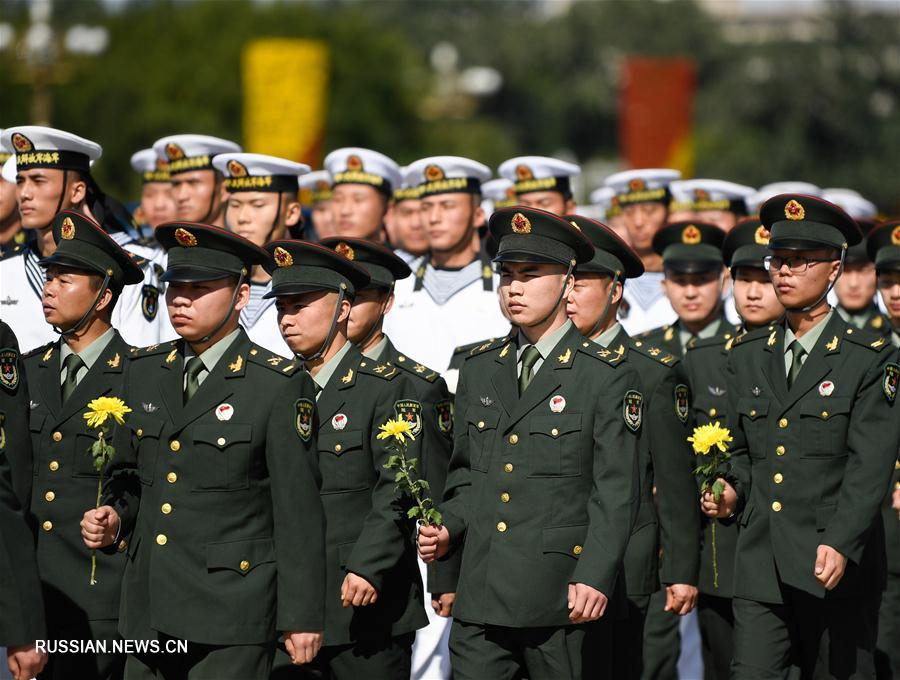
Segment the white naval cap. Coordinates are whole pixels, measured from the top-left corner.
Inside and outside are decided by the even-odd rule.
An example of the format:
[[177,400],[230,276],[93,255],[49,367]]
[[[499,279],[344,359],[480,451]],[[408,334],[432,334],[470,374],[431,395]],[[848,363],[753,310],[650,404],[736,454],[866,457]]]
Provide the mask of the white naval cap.
[[756,188],[718,179],[689,179],[670,182],[669,189],[671,196],[670,211],[695,211],[718,210],[730,211],[739,215],[744,215],[747,211],[746,199],[757,192]]
[[12,156],[14,152],[11,143],[6,143],[2,142],[2,134],[4,130],[3,128],[0,128],[0,163],[4,163]]
[[222,153],[239,152],[243,149],[237,144],[227,140],[207,135],[191,134],[179,134],[161,138],[153,144],[153,150],[157,153],[158,157],[168,162],[170,175],[198,170],[213,170],[212,161],[213,157]]
[[340,184],[363,184],[372,186],[390,197],[396,188],[401,185],[402,179],[399,166],[394,160],[383,154],[369,149],[354,147],[348,147],[335,150],[329,153],[324,160],[324,168],[331,174],[333,186]]
[[849,215],[856,220],[863,219],[873,219],[877,217],[878,211],[874,203],[865,198],[856,191],[848,188],[824,188],[821,197],[825,200],[837,205],[841,208]]
[[403,166],[399,168],[401,178],[400,185],[394,188],[393,199],[395,203],[405,200],[415,200],[419,198],[421,194],[420,188],[414,181],[413,173],[411,173],[408,166]]
[[515,189],[514,182],[504,177],[490,180],[483,183],[481,189],[481,194],[483,199],[491,202],[493,210],[518,204],[517,195]]
[[153,182],[170,182],[171,177],[168,168],[168,163],[159,157],[152,147],[135,152],[131,157],[130,163],[133,170],[141,175],[144,183]]
[[816,197],[821,197],[822,193],[822,189],[816,185],[811,183],[800,181],[781,181],[764,185],[758,189],[756,193],[746,198],[747,207],[750,214],[756,214],[763,203],[773,197],[782,194],[803,194]]
[[17,173],[15,156],[11,155],[3,162],[2,171],[0,171],[0,177],[4,181],[14,184],[16,183],[16,179]]
[[88,173],[92,163],[102,156],[102,148],[99,144],[65,131],[41,126],[19,126],[5,129],[0,137],[0,145],[15,152],[17,169],[21,170],[39,167],[63,170],[73,170]]
[[571,196],[571,178],[579,176],[582,168],[575,164],[549,157],[537,156],[522,156],[507,160],[498,167],[498,175],[513,182],[517,195],[540,191],[558,191],[567,196]]
[[488,167],[476,161],[467,158],[455,156],[435,156],[417,160],[408,166],[410,174],[410,182],[415,184],[420,188],[422,196],[446,193],[465,193],[480,194],[483,182],[491,178],[491,172]]
[[669,194],[668,187],[670,183],[681,178],[681,173],[675,169],[657,168],[627,170],[616,173],[607,177],[604,182],[605,186],[612,188],[616,193],[620,206],[639,203],[656,202],[668,203]]
[[308,165],[268,155],[238,152],[218,154],[213,159],[213,167],[225,176],[224,185],[228,192],[256,191],[282,193],[283,192],[296,193],[298,188],[298,177],[309,173],[311,169]]
[[603,186],[592,191],[589,195],[589,205],[596,208],[602,212],[601,220],[616,214],[618,210],[618,204],[616,198],[616,190],[608,186]]
[[332,197],[332,179],[330,174],[325,170],[319,170],[300,175],[298,178],[298,185],[300,192],[300,203],[306,206],[311,206],[317,203],[330,200]]

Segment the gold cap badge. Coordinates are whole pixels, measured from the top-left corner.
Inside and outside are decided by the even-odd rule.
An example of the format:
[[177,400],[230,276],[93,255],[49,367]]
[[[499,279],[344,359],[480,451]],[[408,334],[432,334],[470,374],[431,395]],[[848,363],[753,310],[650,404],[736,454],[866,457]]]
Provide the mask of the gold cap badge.
[[346,165],[348,171],[361,171],[363,168],[363,164],[362,160],[359,156],[354,154],[355,155],[351,155],[347,158]]
[[66,240],[73,240],[75,237],[75,231],[76,233],[75,225],[72,219],[68,217],[65,217],[61,225],[60,232],[61,237]]
[[424,175],[427,181],[433,182],[445,179],[445,174],[442,168],[434,164],[429,164],[425,169]]
[[534,179],[533,173],[529,166],[524,164],[520,164],[516,166],[515,172],[516,176],[519,181],[528,181]]
[[165,150],[166,156],[170,161],[177,160],[185,158],[185,154],[183,149],[177,144],[171,142],[166,145]]
[[805,216],[805,209],[797,200],[791,199],[785,206],[784,212],[787,219],[796,221],[797,220],[803,220]]
[[646,189],[646,184],[644,180],[640,178],[635,178],[630,180],[628,186],[630,191],[633,192],[642,191]]
[[768,245],[770,238],[770,232],[762,225],[760,225],[755,232],[754,236],[754,240],[756,244],[761,245]]
[[900,246],[900,224],[893,229],[891,236],[891,242],[893,245]]
[[700,230],[695,225],[691,224],[684,228],[682,232],[682,243],[689,245],[695,245],[701,243],[702,237]]
[[17,152],[26,152],[34,150],[33,143],[25,136],[20,133],[14,133],[11,140],[14,147]]
[[521,213],[516,213],[511,220],[511,226],[514,233],[519,234],[529,234],[531,231],[531,221]]
[[183,228],[178,228],[175,232],[175,237],[178,244],[184,247],[192,247],[196,246],[198,242],[195,236],[189,231]]
[[291,266],[293,263],[292,255],[285,249],[279,246],[274,249],[273,256],[277,266],[281,268]]
[[245,165],[234,159],[232,159],[227,164],[227,169],[231,177],[248,177],[248,171]]
[[334,250],[340,255],[347,259],[347,260],[352,261],[355,259],[355,251],[351,246],[344,242],[341,242],[336,245]]

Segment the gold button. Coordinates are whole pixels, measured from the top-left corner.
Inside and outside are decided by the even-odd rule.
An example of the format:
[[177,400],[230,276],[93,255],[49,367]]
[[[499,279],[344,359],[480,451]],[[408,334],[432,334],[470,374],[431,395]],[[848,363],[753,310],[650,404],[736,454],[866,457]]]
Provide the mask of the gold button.
[[709,411],[709,416],[711,417],[715,417],[717,414],[717,409],[713,407]]
[[581,545],[575,545],[572,551],[575,556],[579,555],[582,553],[583,549]]
[[485,425],[484,421],[479,421],[477,425],[478,429],[482,429],[486,426]]
[[511,463],[507,463],[504,467],[505,472],[509,473],[513,472],[514,467]]
[[339,444],[335,444],[334,449],[335,452],[339,452],[342,451],[342,445],[338,443]]
[[514,433],[510,435],[508,440],[511,445],[516,445],[519,439],[517,434]]
[[173,452],[177,452],[180,450],[181,446],[179,440],[172,440],[170,443],[170,450]]
[[776,453],[778,456],[782,456],[785,454],[786,450],[784,446],[780,445],[776,447]]
[[895,460],[895,470],[900,470],[900,460],[899,458],[896,462]]
[[502,502],[504,503],[508,503],[510,501],[510,497],[509,493],[503,492],[500,497]]
[[166,544],[168,539],[166,535],[164,534],[161,534],[157,535],[156,540],[157,544],[161,546]]
[[782,508],[782,504],[778,501],[774,501],[771,506],[773,511],[778,512],[780,512]]
[[166,502],[166,503],[162,504],[161,509],[162,513],[165,514],[170,514],[172,510],[172,507],[170,503]]
[[122,539],[119,543],[117,547],[117,551],[119,552],[123,552],[127,549],[127,544],[126,540]]
[[894,485],[895,490],[900,490],[900,481],[896,482],[895,483],[895,487]]
[[177,474],[174,472],[169,472],[166,477],[167,481],[170,483],[175,483],[177,480]]
[[758,412],[754,409],[751,409],[750,414],[751,417],[755,417],[757,413]]
[[847,329],[846,333],[849,335],[853,333],[853,330],[851,329]]
[[56,461],[51,461],[49,464],[49,469],[52,471],[57,471],[59,468],[59,463]]
[[783,429],[787,428],[789,423],[787,419],[783,418],[779,420],[778,425],[781,429]]
[[250,567],[250,563],[246,560],[242,560],[239,565],[241,571],[248,571]]
[[559,432],[557,428],[553,428],[551,431],[551,435],[555,437],[556,436],[558,436]]
[[780,473],[776,473],[773,478],[775,483],[780,485],[783,481],[783,475]]
[[821,417],[824,419],[828,417],[829,414],[828,411],[822,411],[821,413]]
[[403,361],[404,363],[406,359],[405,356],[402,355],[398,357],[398,361],[402,363]]
[[223,437],[219,437],[217,440],[217,445],[220,446],[224,446],[226,443],[226,439]]
[[63,436],[61,432],[57,431],[56,431],[52,434],[52,438],[54,442],[59,442],[62,440]]
[[55,493],[52,491],[47,491],[45,494],[45,500],[48,502],[52,502],[55,498]]
[[42,527],[44,531],[51,531],[53,527],[53,525],[51,521],[48,520],[43,522]]
[[498,532],[504,532],[507,530],[507,526],[505,522],[501,521],[502,522],[498,522],[497,527]]
[[635,346],[640,347],[643,345],[642,341],[636,341],[635,344]]

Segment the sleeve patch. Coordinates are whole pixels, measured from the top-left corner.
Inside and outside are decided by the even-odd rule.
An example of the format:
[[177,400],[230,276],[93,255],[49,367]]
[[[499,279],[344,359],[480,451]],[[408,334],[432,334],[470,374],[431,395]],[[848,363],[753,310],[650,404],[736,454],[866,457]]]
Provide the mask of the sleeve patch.
[[395,402],[394,406],[395,416],[397,419],[409,424],[411,428],[411,433],[414,437],[418,437],[422,430],[422,408],[420,402],[413,400],[400,400]]
[[883,392],[888,402],[893,404],[896,398],[898,387],[898,382],[900,382],[900,365],[893,363],[889,363],[885,366],[882,384]]
[[453,402],[449,400],[445,400],[436,403],[435,407],[437,423],[439,431],[444,435],[448,437],[452,436],[454,421],[454,409]]
[[18,366],[19,354],[14,348],[4,348],[0,350],[0,385],[8,391],[14,391],[17,387],[19,383],[19,373]]
[[623,402],[623,415],[626,426],[633,432],[637,432],[640,428],[642,423],[643,407],[643,397],[641,393],[634,390],[629,390],[625,395]]
[[683,384],[677,384],[674,391],[675,401],[675,409],[678,419],[683,423],[687,423],[689,412],[689,388]]
[[306,442],[310,441],[313,427],[314,409],[313,401],[303,398],[295,401],[295,428],[298,435],[302,441]]

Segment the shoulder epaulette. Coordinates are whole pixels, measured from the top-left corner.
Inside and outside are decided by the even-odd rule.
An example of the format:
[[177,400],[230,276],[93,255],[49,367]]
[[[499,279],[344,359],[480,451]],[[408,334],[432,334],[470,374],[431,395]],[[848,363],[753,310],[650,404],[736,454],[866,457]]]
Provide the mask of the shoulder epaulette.
[[866,347],[873,351],[879,352],[887,348],[892,346],[889,339],[880,334],[867,330],[855,328],[847,328],[844,332],[843,337],[847,340],[855,344]]
[[590,341],[585,341],[579,346],[578,351],[594,358],[614,367],[624,363],[622,360],[627,355],[628,347],[624,344],[620,344],[615,347],[606,348],[597,343]]
[[464,359],[468,359],[475,356],[497,349],[511,342],[510,338],[500,338],[485,341],[472,347],[465,355]]
[[440,373],[412,360],[404,355],[400,355],[396,361],[396,365],[406,372],[411,374],[430,383],[434,382],[440,377]]
[[771,325],[766,327],[762,327],[736,336],[731,340],[731,347],[735,347],[742,344],[765,338],[768,339],[776,329],[775,325]]
[[632,339],[630,346],[635,352],[648,357],[666,366],[673,366],[679,362],[679,358],[666,350],[640,339]]
[[663,333],[671,328],[671,324],[667,324],[660,327],[654,328],[639,334],[634,337],[642,339],[652,337]]
[[137,358],[170,352],[177,344],[177,340],[173,340],[168,342],[153,344],[143,347],[131,347],[129,350],[129,358]]
[[686,353],[697,349],[711,347],[720,347],[724,345],[731,345],[739,334],[737,333],[734,335],[730,335],[727,338],[720,335],[717,335],[709,338],[697,339],[686,348]]
[[385,380],[393,380],[399,374],[401,369],[391,363],[377,362],[366,359],[359,364],[359,373],[379,377]]
[[2,256],[0,256],[0,261],[10,259],[18,256],[22,254],[26,246],[24,244],[20,244],[3,250]]
[[257,345],[253,344],[248,353],[248,361],[255,364],[266,367],[276,372],[290,376],[297,370],[300,362],[286,358],[278,354]]
[[51,341],[42,346],[37,347],[20,355],[22,359],[26,359],[39,354],[42,355],[46,354],[48,350],[54,347],[55,341]]

